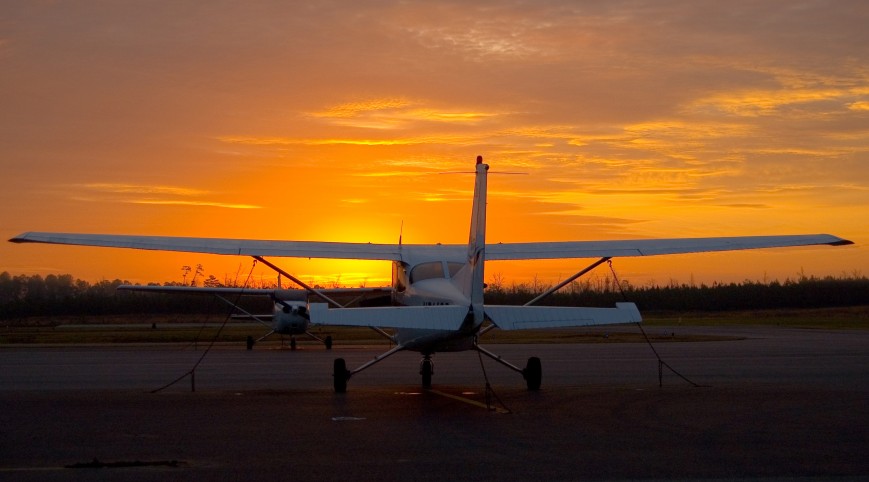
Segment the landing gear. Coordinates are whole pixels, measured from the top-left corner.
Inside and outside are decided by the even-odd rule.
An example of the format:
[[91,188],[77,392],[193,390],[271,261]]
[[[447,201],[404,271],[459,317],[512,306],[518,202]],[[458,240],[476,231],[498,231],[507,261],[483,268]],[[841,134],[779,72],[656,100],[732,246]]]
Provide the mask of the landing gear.
[[537,391],[540,387],[542,379],[542,367],[540,359],[536,357],[530,357],[527,362],[526,366],[522,371],[523,376],[526,381],[527,389],[531,391]]
[[505,366],[521,374],[526,381],[527,389],[531,391],[536,391],[540,388],[542,377],[542,366],[539,358],[530,356],[524,369],[522,369],[504,360],[499,356],[492,353],[475,343],[473,348],[480,353]]
[[342,358],[338,358],[334,360],[333,367],[333,381],[334,391],[337,393],[345,393],[347,389],[347,384],[350,374],[346,367],[346,361]]
[[430,355],[425,355],[424,359],[420,363],[420,373],[422,377],[422,386],[425,390],[431,388],[431,378],[433,374],[433,363],[431,359]]
[[348,370],[344,358],[339,358],[334,360],[333,369],[333,379],[334,389],[336,393],[345,393],[347,388],[347,383],[351,376],[362,371],[371,366],[396,353],[405,349],[403,345],[398,345],[384,353],[375,357],[374,359],[352,370]]

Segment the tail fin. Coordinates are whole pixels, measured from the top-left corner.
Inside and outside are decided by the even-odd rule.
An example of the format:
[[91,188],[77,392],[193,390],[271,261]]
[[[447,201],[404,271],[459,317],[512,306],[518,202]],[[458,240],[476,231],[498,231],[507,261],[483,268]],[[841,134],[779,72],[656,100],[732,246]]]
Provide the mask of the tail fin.
[[471,302],[471,311],[473,315],[473,326],[481,326],[485,317],[483,310],[483,269],[486,263],[486,175],[489,169],[488,165],[483,163],[483,156],[477,156],[476,183],[474,187],[474,204],[471,214],[471,231],[468,237],[468,260],[454,279],[458,282],[462,291]]
[[482,323],[483,319],[483,313],[482,309],[484,282],[486,213],[487,193],[487,173],[489,166],[483,163],[482,156],[478,156],[476,164],[476,180],[474,193],[468,249],[468,266],[471,271],[470,283],[468,287],[468,293],[475,315],[475,321]]
[[473,322],[477,327],[484,321],[483,302],[485,252],[486,200],[487,173],[489,166],[482,162],[482,156],[477,156],[476,175],[470,230],[466,261],[464,265],[453,277],[453,281],[470,302],[473,314]]

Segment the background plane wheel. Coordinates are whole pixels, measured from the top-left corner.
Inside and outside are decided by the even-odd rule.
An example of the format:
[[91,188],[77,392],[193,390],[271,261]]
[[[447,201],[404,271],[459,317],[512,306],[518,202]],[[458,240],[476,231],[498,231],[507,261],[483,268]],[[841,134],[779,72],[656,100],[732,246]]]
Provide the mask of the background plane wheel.
[[346,361],[342,358],[338,358],[334,360],[333,367],[333,382],[335,393],[345,393],[347,388],[348,372],[346,368]]
[[426,359],[421,362],[421,368],[420,372],[422,376],[422,386],[427,389],[431,387],[431,382],[433,371],[433,364],[431,360]]
[[527,389],[534,391],[539,390],[542,379],[542,367],[540,359],[536,357],[530,357],[522,373],[526,381]]

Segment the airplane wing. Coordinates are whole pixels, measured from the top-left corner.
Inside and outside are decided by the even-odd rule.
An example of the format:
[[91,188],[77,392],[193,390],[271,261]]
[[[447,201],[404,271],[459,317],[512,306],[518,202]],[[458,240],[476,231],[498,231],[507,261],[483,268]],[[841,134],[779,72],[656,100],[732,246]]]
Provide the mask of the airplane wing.
[[[293,300],[305,300],[308,293],[301,289],[274,289],[252,288],[224,287],[165,286],[153,285],[120,285],[116,289],[126,291],[134,291],[158,293],[216,294],[221,295],[268,296],[286,301]],[[354,295],[377,294],[390,295],[392,287],[374,287],[370,288],[323,288],[316,291],[330,295]]]
[[401,260],[399,245],[363,243],[259,240],[237,239],[121,235],[27,232],[8,240],[17,243],[39,243],[170,251],[231,255],[342,259],[385,260]]
[[[8,240],[17,243],[41,243],[172,251],[233,255],[398,261],[402,259],[402,252],[418,254],[461,254],[467,248],[463,245],[406,245],[305,241],[256,240],[238,239],[91,234],[27,232]],[[512,260],[644,256],[816,245],[848,245],[854,242],[826,234],[809,235],[757,236],[589,241],[510,243],[486,244],[486,260]]]
[[284,290],[266,289],[250,289],[230,287],[213,287],[173,286],[145,285],[119,285],[116,290],[127,291],[133,291],[170,294],[176,294],[180,293],[191,294],[246,295],[255,296],[272,296]]
[[739,250],[816,245],[850,245],[852,241],[826,234],[809,235],[753,236],[700,238],[646,239],[605,241],[551,242],[523,243],[509,243],[487,244],[486,249],[486,260],[555,259],[570,258],[619,257],[629,257]]

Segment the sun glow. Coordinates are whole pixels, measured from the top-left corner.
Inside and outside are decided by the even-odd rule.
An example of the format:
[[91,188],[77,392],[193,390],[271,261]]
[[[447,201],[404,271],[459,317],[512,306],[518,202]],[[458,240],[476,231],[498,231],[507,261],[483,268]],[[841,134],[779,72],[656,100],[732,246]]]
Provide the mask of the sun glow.
[[[160,7],[145,15],[86,1],[73,10],[62,3],[9,4],[11,23],[0,41],[3,144],[2,225],[8,238],[28,230],[388,243],[467,243],[473,178],[469,173],[478,154],[489,163],[488,240],[505,242],[829,232],[858,242],[851,248],[796,250],[745,255],[619,261],[630,281],[783,279],[804,266],[810,274],[869,273],[869,221],[869,69],[862,25],[851,4],[784,7],[778,1],[739,5],[663,1],[642,6],[526,4],[480,5],[385,3],[363,7],[351,2],[308,8],[267,1],[254,8],[233,4],[214,6],[206,16],[186,6],[173,7],[173,21],[163,21]],[[69,273],[86,279],[126,278],[143,282],[176,280],[179,266],[201,263],[218,278],[233,278],[252,261],[230,257],[3,244],[0,248],[4,268],[14,273]],[[389,281],[389,263],[286,259],[280,265],[316,284],[380,285]],[[493,264],[489,271],[518,282],[556,279],[584,260]]]

